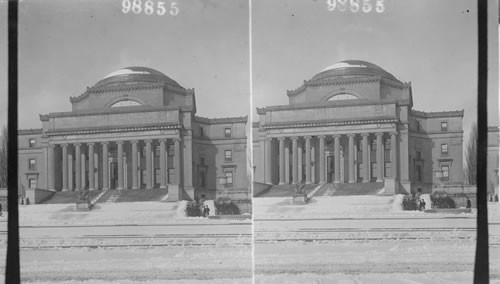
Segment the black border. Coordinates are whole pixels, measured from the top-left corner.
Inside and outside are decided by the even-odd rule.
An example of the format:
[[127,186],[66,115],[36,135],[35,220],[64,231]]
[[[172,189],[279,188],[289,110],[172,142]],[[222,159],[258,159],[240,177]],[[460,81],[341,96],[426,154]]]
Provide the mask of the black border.
[[18,213],[18,186],[17,182],[18,172],[18,157],[17,153],[18,141],[17,133],[18,123],[18,61],[18,0],[9,0],[8,3],[8,160],[8,179],[7,183],[8,193],[8,224],[7,255],[6,264],[5,283],[20,283],[20,271]]
[[487,144],[488,128],[487,113],[488,51],[488,0],[477,0],[478,14],[478,82],[477,105],[478,136],[477,159],[477,234],[474,273],[474,283],[489,283],[489,262],[488,239],[487,193]]

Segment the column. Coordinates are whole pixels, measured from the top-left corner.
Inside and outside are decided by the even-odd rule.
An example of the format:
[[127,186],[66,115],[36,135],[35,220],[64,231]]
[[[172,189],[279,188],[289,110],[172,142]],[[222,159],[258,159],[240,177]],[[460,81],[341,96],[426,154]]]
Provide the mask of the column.
[[146,186],[147,189],[151,189],[153,187],[152,184],[152,144],[152,140],[146,140]]
[[284,184],[285,182],[285,156],[284,145],[285,141],[283,140],[286,138],[282,137],[280,137],[278,138],[279,142],[279,184]]
[[94,180],[95,175],[94,174],[94,143],[87,143],[88,147],[89,163],[88,167],[89,167],[88,173],[89,177],[89,190],[94,190],[95,185]]
[[264,178],[265,183],[272,184],[272,149],[271,151],[272,145],[272,139],[270,138],[266,138],[264,143],[265,149],[264,148],[265,153],[265,157],[264,166],[265,167]]
[[123,177],[124,177],[123,168],[123,147],[124,141],[116,141],[118,150],[117,152],[117,156],[118,166],[117,164],[118,170],[118,183],[117,188],[118,190],[122,190],[124,186]]
[[174,141],[175,159],[175,173],[177,184],[180,185],[181,183],[181,168],[180,149],[180,138],[175,138]]
[[292,182],[295,183],[299,182],[297,174],[298,174],[298,152],[297,143],[298,137],[292,137]]
[[290,176],[290,150],[291,144],[289,141],[285,140],[285,151],[284,158],[285,164],[284,168],[285,172],[285,184],[290,184],[291,177]]
[[138,186],[138,142],[137,140],[133,140],[132,142],[131,140],[132,148],[132,172],[131,170],[132,178],[132,189],[136,189],[140,188]]
[[166,187],[166,153],[165,149],[166,139],[160,139],[160,188],[165,189]]
[[321,135],[317,138],[319,138],[319,183],[325,183],[325,137],[324,135]]
[[367,133],[363,133],[362,135],[361,133],[362,139],[362,148],[363,146],[362,152],[363,158],[362,156],[363,164],[363,182],[368,182],[370,181],[369,174],[369,167],[370,167],[368,159],[368,151],[369,147],[368,138],[369,134]]
[[87,181],[86,174],[86,161],[85,150],[82,150],[81,153],[80,158],[81,162],[80,167],[81,171],[80,175],[81,179],[81,188],[85,190],[87,189],[86,184],[87,186],[86,179]]
[[397,179],[397,150],[396,152],[397,146],[397,132],[391,132],[391,159],[392,177],[395,179]]
[[74,189],[74,176],[73,178],[74,167],[73,163],[74,159],[74,155],[72,151],[70,149],[68,152],[68,189],[69,191],[73,191]]
[[109,143],[107,142],[102,142],[102,170],[103,186],[102,190],[108,190],[109,188],[109,171],[108,156],[109,156],[108,152],[109,152],[108,147]]
[[81,180],[81,145],[80,143],[76,143],[75,145],[74,143],[75,151],[75,190],[80,190],[82,189]]
[[67,150],[68,144],[62,144],[62,191],[67,191],[68,189],[68,152]]
[[310,184],[311,182],[311,140],[311,136],[305,136],[305,181],[306,184]]
[[355,134],[348,134],[349,147],[348,150],[348,166],[349,166],[348,170],[349,174],[349,178],[348,182],[350,183],[354,183],[355,182],[354,175],[354,142]]
[[53,144],[49,144],[48,149],[48,189],[51,190],[55,190],[55,175],[54,162],[55,156],[54,158],[55,152],[55,145]]
[[376,133],[377,153],[376,155],[377,159],[377,182],[381,182],[383,179],[383,152],[382,137],[383,133]]
[[335,135],[333,136],[334,138],[334,183],[340,183],[340,135]]
[[301,183],[305,182],[304,178],[303,177],[303,162],[304,158],[303,157],[303,142],[300,140],[298,140],[297,143],[297,158],[298,162],[297,171],[297,179],[299,183]]

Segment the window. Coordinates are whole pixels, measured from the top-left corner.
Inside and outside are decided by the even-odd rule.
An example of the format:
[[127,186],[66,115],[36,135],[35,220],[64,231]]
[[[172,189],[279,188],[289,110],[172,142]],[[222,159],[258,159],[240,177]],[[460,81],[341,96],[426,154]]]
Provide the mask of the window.
[[448,144],[441,144],[441,154],[444,155],[448,155]]
[[232,150],[225,150],[225,161],[232,161]]
[[202,127],[200,127],[200,137],[203,137],[204,135],[204,128]]
[[442,180],[447,181],[449,180],[449,166],[447,165],[443,165],[441,166],[442,176]]
[[175,149],[174,145],[168,145],[167,147],[168,155],[169,157],[173,157],[175,155],[174,152],[175,151],[174,147]]
[[231,171],[226,171],[224,174],[226,178],[226,182],[225,187],[233,187],[233,172]]
[[203,157],[198,158],[200,159],[200,165],[203,166],[205,165],[205,158]]
[[417,181],[420,181],[418,182],[422,181],[422,169],[421,165],[416,165],[416,177]]
[[390,173],[392,172],[391,162],[385,162],[384,175],[384,177],[390,177]]
[[418,151],[416,153],[416,158],[417,162],[419,160],[421,160],[421,153],[422,152]]
[[229,138],[230,136],[231,138],[231,128],[226,128],[224,129],[225,137]]
[[35,141],[36,143],[35,139],[31,138],[29,140],[29,147],[31,148],[35,147]]
[[448,123],[446,122],[441,122],[441,130],[443,131],[447,131],[448,129]]
[[419,131],[421,130],[421,126],[420,121],[417,120],[416,123],[416,130]]
[[36,160],[34,159],[29,159],[28,164],[28,169],[31,170],[36,170]]
[[30,178],[28,182],[28,185],[30,189],[36,188],[36,179],[34,178]]

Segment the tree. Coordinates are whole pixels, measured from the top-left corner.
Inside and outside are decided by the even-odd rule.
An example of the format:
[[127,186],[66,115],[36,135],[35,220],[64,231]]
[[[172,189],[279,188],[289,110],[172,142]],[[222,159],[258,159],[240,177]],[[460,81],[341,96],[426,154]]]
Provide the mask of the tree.
[[477,125],[475,122],[472,127],[466,149],[465,158],[465,180],[467,184],[472,185],[476,185],[477,165],[477,148],[478,130]]

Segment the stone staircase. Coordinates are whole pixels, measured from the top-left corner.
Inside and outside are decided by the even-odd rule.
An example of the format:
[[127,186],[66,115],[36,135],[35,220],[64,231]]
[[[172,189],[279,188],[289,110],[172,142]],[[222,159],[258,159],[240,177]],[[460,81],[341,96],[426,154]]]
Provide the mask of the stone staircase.
[[106,203],[112,203],[116,202],[116,201],[120,196],[122,192],[121,190],[110,190],[111,194],[110,194],[105,202]]

